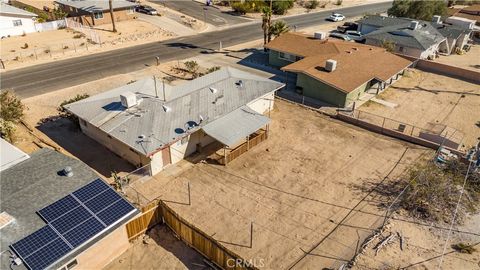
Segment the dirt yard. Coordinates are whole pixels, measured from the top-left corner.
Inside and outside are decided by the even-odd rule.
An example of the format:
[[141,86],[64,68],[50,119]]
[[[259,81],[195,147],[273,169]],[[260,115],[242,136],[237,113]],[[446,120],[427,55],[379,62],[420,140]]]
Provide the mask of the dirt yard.
[[437,62],[449,65],[455,66],[480,72],[480,44],[475,44],[477,45],[473,45],[469,52],[463,55],[454,54],[447,56],[442,56],[434,61]]
[[[363,183],[380,181],[387,176],[393,179],[401,174],[405,168],[423,154],[431,151],[361,130],[330,119],[317,113],[283,101],[276,101],[276,108],[271,115],[273,120],[269,139],[231,163],[226,167],[212,164],[198,163],[172,175],[169,171],[141,183],[137,182],[136,189],[149,199],[160,197],[183,217],[241,256],[264,264],[265,269],[285,269],[292,265],[296,269],[311,269],[321,267],[338,267],[354,255],[357,243],[370,234],[372,230],[381,224],[383,211],[373,205],[382,199],[374,195],[359,203],[366,194],[361,191]],[[187,182],[191,187],[191,205],[188,205]],[[253,244],[250,248],[250,226],[253,222]],[[305,251],[311,251],[311,255],[303,257]]]
[[174,237],[171,231],[164,226],[156,226],[149,231],[145,236],[138,238],[128,250],[104,268],[106,270],[148,269],[183,269],[202,270],[211,269],[208,265],[203,262],[203,257],[193,249],[186,247],[184,243]]
[[420,127],[425,128],[431,123],[438,124],[442,124],[456,129],[463,134],[463,143],[467,148],[476,144],[477,140],[480,136],[480,89],[479,85],[440,75],[424,72],[417,70],[412,70],[409,75],[402,78],[384,92],[380,94],[378,98],[399,105],[395,108],[387,107],[373,102],[369,102],[359,108],[360,110],[393,119]]

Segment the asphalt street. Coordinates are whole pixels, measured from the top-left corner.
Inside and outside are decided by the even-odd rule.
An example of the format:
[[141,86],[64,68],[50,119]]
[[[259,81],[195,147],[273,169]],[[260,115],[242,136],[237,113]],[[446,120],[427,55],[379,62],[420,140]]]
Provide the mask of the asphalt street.
[[[230,46],[262,38],[262,31],[259,21],[221,30],[156,42],[84,56],[47,63],[5,72],[1,74],[0,89],[13,89],[21,98],[25,98],[80,84],[118,74],[136,71],[155,64],[155,57],[159,57],[161,62],[165,62],[177,59],[185,59],[199,54],[217,53],[213,50],[218,49],[221,40],[223,47]],[[325,18],[333,11],[312,13],[283,18],[291,26],[295,25],[299,29],[326,23]],[[364,14],[386,11],[391,4],[387,2],[344,8],[335,10],[344,14],[347,18]]]
[[238,16],[233,15],[227,12],[223,12],[217,8],[213,6],[207,6],[204,4],[191,0],[161,0],[157,1],[152,1],[158,4],[164,5],[169,8],[190,16],[199,20],[204,21],[215,26],[219,26],[232,25],[251,21],[251,20]]

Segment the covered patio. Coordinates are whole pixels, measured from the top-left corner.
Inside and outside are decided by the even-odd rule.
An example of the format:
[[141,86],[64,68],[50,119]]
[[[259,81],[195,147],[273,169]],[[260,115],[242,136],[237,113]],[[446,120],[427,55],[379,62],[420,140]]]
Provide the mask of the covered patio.
[[268,138],[268,130],[271,119],[257,112],[246,106],[243,106],[229,114],[202,127],[204,132],[222,144],[222,148],[219,149],[210,157],[222,165],[226,165],[233,160]]

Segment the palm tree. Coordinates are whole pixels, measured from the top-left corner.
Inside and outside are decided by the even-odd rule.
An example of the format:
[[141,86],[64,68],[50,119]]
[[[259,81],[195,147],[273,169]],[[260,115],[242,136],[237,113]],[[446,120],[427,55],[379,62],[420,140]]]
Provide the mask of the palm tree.
[[113,32],[117,32],[115,22],[113,13],[113,9],[112,0],[109,0],[109,10],[111,18],[113,28],[112,30]]
[[[268,7],[264,7],[262,10],[262,25],[264,40],[264,47],[270,40],[270,36],[269,32],[271,28],[271,17],[272,13],[270,8]],[[263,49],[266,51],[266,48]]]
[[285,21],[281,20],[278,20],[273,23],[270,28],[269,33],[268,41],[270,41],[272,36],[277,37],[284,33],[288,32],[290,30],[288,25],[287,25]]

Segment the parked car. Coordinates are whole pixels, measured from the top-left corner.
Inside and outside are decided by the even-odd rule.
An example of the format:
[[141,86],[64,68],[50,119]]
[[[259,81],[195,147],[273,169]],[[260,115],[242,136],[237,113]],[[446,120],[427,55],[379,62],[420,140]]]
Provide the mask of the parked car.
[[330,33],[329,32],[329,37],[345,40],[343,41],[352,41],[352,39],[348,36],[342,33],[335,31]]
[[342,21],[345,19],[345,16],[339,13],[332,13],[327,19],[327,20],[335,22]]
[[345,35],[349,37],[350,39],[355,41],[358,42],[363,42],[365,41],[365,37],[360,33],[362,32],[355,31],[353,30],[349,30],[345,32]]
[[347,31],[352,30],[356,31],[358,28],[358,24],[354,22],[345,22],[343,25],[339,26],[337,26],[337,31],[343,33],[345,33]]
[[153,8],[149,6],[145,6],[141,5],[139,7],[138,5],[135,9],[136,12],[142,13],[150,15],[157,15],[157,11]]

